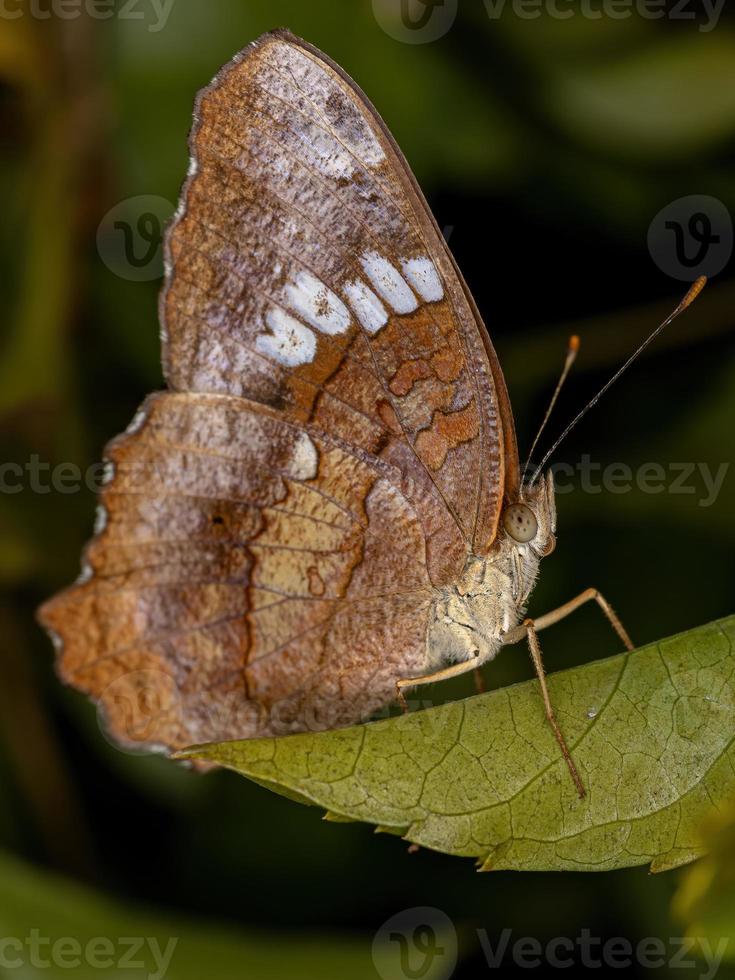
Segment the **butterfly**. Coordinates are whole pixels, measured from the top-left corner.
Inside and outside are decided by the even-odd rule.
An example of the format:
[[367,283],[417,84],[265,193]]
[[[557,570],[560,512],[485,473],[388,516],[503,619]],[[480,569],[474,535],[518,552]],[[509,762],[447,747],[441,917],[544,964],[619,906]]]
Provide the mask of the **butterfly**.
[[584,790],[555,719],[545,682],[537,632],[590,599],[598,601],[627,647],[631,641],[605,599],[593,588],[535,622],[524,617],[541,561],[555,547],[556,517],[551,473],[522,480],[512,412],[501,367],[476,305],[400,149],[363,92],[328,56],[284,30],[264,35],[235,57],[196,98],[189,176],[165,240],[166,274],[159,305],[166,390],[148,396],[125,433],[110,443],[95,537],[86,549],[80,580],[41,607],[40,619],[56,643],[61,678],[98,701],[113,739],[123,745],[174,750],[196,743],[339,727],[360,721],[404,695],[405,688],[475,669],[493,659],[505,644],[528,638],[546,710],[580,793]]

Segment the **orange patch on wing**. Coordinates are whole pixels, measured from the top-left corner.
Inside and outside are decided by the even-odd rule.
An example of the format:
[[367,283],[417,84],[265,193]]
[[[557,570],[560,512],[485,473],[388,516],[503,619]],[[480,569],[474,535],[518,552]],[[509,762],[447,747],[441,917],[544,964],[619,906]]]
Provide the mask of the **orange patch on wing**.
[[392,393],[398,397],[403,397],[409,393],[413,387],[416,381],[428,378],[431,373],[430,368],[424,360],[419,359],[404,362],[394,375],[390,383],[390,389]]
[[435,415],[430,427],[421,431],[416,441],[416,449],[423,461],[433,470],[439,470],[444,463],[449,450],[476,437],[479,430],[479,423],[476,405],[474,401],[464,409],[448,414],[439,412]]
[[378,402],[377,409],[378,415],[385,426],[393,435],[401,435],[403,431],[395,411],[391,404],[387,401],[383,399]]
[[433,356],[431,360],[431,367],[439,380],[446,383],[454,381],[459,377],[464,367],[464,359],[460,351],[446,348]]

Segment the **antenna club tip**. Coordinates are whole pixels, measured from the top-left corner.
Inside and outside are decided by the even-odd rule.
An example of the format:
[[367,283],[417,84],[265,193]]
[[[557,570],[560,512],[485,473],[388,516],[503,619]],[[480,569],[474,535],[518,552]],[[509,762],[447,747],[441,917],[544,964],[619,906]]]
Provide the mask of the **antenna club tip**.
[[568,347],[569,351],[576,354],[579,351],[581,343],[579,336],[575,334],[569,337]]
[[697,298],[704,288],[707,282],[707,276],[700,276],[694,282],[687,293],[682,302],[682,307],[685,308],[689,306]]

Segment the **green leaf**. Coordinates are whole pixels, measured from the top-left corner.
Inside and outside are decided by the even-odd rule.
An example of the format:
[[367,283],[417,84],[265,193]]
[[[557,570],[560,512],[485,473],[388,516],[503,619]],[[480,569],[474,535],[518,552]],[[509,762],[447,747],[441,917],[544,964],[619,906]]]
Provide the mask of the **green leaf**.
[[201,980],[207,976],[223,980],[261,977],[312,980],[342,980],[346,977],[368,980],[376,978],[371,952],[372,936],[340,938],[310,934],[279,934],[276,942],[263,933],[221,927],[177,915],[155,914],[124,906],[99,893],[68,880],[38,870],[0,853],[0,937],[4,939],[2,976],[18,975],[27,980],[66,976],[83,980],[105,977],[178,980]]
[[611,59],[601,59],[589,66],[559,71],[557,79],[548,86],[546,97],[548,111],[562,127],[587,144],[633,158],[664,159],[705,151],[731,138],[735,128],[735,88],[732,84],[732,65],[735,54],[735,37],[729,32],[714,33],[704,44],[696,32],[688,35],[670,36],[661,43]]
[[536,680],[461,701],[348,729],[270,739],[237,741],[194,747],[181,755],[218,763],[282,793],[294,794],[338,816],[368,822],[431,849],[478,859],[484,869],[549,870],[602,870],[649,863],[655,872],[687,863],[704,852],[698,831],[703,818],[735,791],[735,658],[733,651],[735,616],[633,651],[550,676],[551,697],[588,794],[580,801],[545,718]]

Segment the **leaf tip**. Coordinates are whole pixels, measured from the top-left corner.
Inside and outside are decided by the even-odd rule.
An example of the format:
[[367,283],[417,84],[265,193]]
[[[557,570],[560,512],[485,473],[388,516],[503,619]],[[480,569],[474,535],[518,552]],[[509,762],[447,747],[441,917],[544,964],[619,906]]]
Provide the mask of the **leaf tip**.
[[324,821],[336,823],[353,823],[360,822],[351,817],[332,811],[327,810],[324,813],[322,818]]
[[500,868],[505,869],[516,866],[513,864],[501,864],[512,849],[513,844],[513,840],[506,840],[497,844],[483,857],[478,857],[477,862],[477,872],[487,872],[497,870]]

